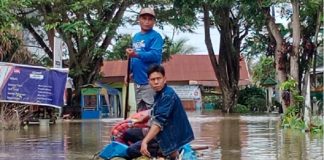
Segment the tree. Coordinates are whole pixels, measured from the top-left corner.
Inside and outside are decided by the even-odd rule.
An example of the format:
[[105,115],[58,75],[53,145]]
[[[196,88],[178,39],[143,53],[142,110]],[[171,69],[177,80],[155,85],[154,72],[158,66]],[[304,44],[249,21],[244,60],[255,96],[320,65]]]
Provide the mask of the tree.
[[177,54],[186,54],[193,53],[195,51],[195,47],[185,45],[185,44],[187,40],[185,39],[180,39],[176,41],[174,41],[167,36],[165,36],[164,40],[163,53],[162,58],[163,62],[170,60],[171,56]]
[[[232,107],[236,104],[238,91],[239,71],[239,61],[240,41],[242,40],[239,36],[239,29],[237,17],[230,17],[231,12],[232,4],[226,4],[220,7],[214,5],[212,9],[206,2],[203,6],[204,10],[204,17],[205,37],[205,41],[212,64],[218,80],[221,87],[223,99],[223,111],[230,112]],[[219,17],[218,16],[223,18],[222,22],[217,19],[216,20],[220,34],[220,50],[218,62],[217,60],[212,46],[210,34],[210,18],[209,14],[211,11],[213,18]],[[238,36],[235,39],[234,35]]]
[[17,22],[14,16],[14,10],[12,10],[11,6],[23,7],[25,5],[26,1],[22,0],[1,0],[0,7],[0,31],[4,29],[13,28],[14,24],[15,23]]
[[[70,70],[69,74],[73,78],[76,89],[78,92],[80,86],[88,83],[92,83],[97,77],[102,63],[102,56],[113,38],[117,27],[121,23],[124,11],[132,4],[126,1],[118,2],[110,2],[98,0],[94,1],[83,0],[63,2],[59,0],[52,0],[50,1],[30,1],[29,5],[22,9],[16,14],[16,18],[21,22],[22,26],[28,30],[44,50],[50,59],[53,59],[53,37],[56,31],[66,44],[69,54],[69,66]],[[76,100],[76,104],[78,104],[79,100]],[[49,43],[46,42],[48,38]]]
[[173,54],[187,54],[194,53],[196,49],[195,47],[186,45],[186,42],[189,40],[185,38],[180,38],[182,39],[179,39],[173,42],[170,49],[170,53]]
[[[239,75],[240,68],[239,64],[241,57],[241,45],[243,40],[248,33],[249,29],[253,25],[251,17],[254,16],[258,16],[255,6],[253,8],[253,3],[249,3],[249,1],[225,0],[215,1],[191,1],[189,2],[181,0],[176,0],[175,6],[180,8],[186,12],[203,13],[203,20],[205,31],[205,41],[208,51],[209,56],[222,92],[223,100],[223,106],[222,110],[225,112],[230,112],[237,101]],[[220,33],[220,46],[219,57],[217,60],[211,43],[210,30],[211,27],[216,27]],[[200,17],[193,16],[197,21]],[[181,15],[187,17],[189,15]]]
[[261,32],[257,31],[256,32],[252,31],[247,36],[244,41],[242,45],[242,54],[244,57],[247,63],[249,71],[249,73],[253,73],[252,68],[255,66],[253,66],[256,61],[260,62],[260,57],[262,58],[263,54],[264,55],[268,56],[266,51],[267,47],[268,40],[268,36]]
[[293,8],[292,18],[292,22],[291,26],[292,30],[292,40],[293,40],[292,44],[292,48],[290,56],[290,75],[295,79],[298,84],[299,82],[299,62],[298,64],[299,58],[299,51],[301,39],[301,35],[300,8],[300,4],[299,0],[291,0],[292,8]]
[[119,26],[128,22],[133,23],[133,22],[132,17],[124,17],[124,13],[128,7],[130,12],[137,13],[131,7],[136,4],[136,8],[143,6],[154,6],[159,10],[158,6],[171,3],[168,1],[156,1],[152,0],[142,1],[131,1],[127,0],[123,1],[87,0],[68,1],[56,0],[39,1],[31,0],[25,0],[29,2],[25,7],[18,7],[14,5],[12,7],[15,11],[15,17],[30,33],[36,40],[50,59],[53,59],[53,37],[57,36],[63,39],[68,51],[69,76],[73,78],[76,90],[75,106],[79,104],[79,92],[80,86],[94,82],[99,76],[99,71],[102,65],[103,57],[116,34],[116,30]]
[[320,28],[323,24],[323,2],[316,0],[306,2],[302,3],[300,10],[301,34],[300,56],[299,57],[299,81],[298,88],[302,91],[302,95],[305,95],[305,90],[300,87],[307,85],[303,75],[307,75],[309,71],[313,66],[313,74],[315,74],[317,64],[322,62],[320,56],[324,56],[318,53],[318,46],[323,43],[323,39],[320,36]]
[[6,29],[8,30],[4,30],[0,31],[0,61],[5,62],[15,63],[26,64],[40,64],[40,62],[38,58],[34,55],[29,52],[23,45],[21,35],[19,31],[12,29]]
[[108,60],[127,60],[127,57],[125,53],[126,48],[127,48],[131,47],[131,43],[132,39],[131,35],[127,34],[125,35],[123,35],[117,36],[116,40],[116,44],[113,47],[112,51],[108,51],[105,57]]
[[[306,9],[309,4],[318,4],[318,0],[301,2],[297,1],[290,1],[294,6],[294,11],[288,12],[289,17],[294,13],[294,22],[292,26],[294,26],[294,32],[289,31],[291,28],[286,29],[283,25],[277,24],[273,16],[270,12],[273,5],[282,4],[282,1],[258,0],[258,3],[252,3],[248,1],[241,0],[223,1],[189,1],[177,0],[174,4],[186,12],[204,13],[203,17],[205,29],[205,40],[215,73],[222,90],[225,108],[222,109],[228,112],[236,101],[236,96],[238,88],[239,72],[239,65],[240,52],[244,49],[241,44],[243,40],[248,34],[249,30],[254,30],[256,34],[262,30],[262,26],[266,26],[268,33],[268,55],[274,55],[275,59],[276,74],[276,78],[279,84],[287,80],[288,74],[292,74],[300,80],[301,76],[296,76],[296,73],[300,73],[297,62],[301,61],[300,56],[300,46],[296,45],[300,43],[298,36],[300,36],[299,25],[306,20],[298,20],[300,14],[301,19],[304,12],[298,13],[300,9]],[[210,27],[214,26],[219,30],[221,37],[219,59],[216,59],[211,43],[211,38],[209,32]],[[282,100],[281,92],[279,92],[279,96]],[[302,54],[306,57],[310,56],[306,54]],[[199,19],[198,17],[194,16],[194,18]],[[185,17],[189,15],[181,15]],[[289,39],[285,39],[288,35]],[[303,48],[303,50],[308,48],[301,47]]]
[[[263,12],[266,21],[265,23],[268,31],[270,35],[270,43],[269,48],[270,52],[274,52],[275,61],[276,75],[276,79],[280,85],[282,83],[287,79],[286,65],[288,49],[288,45],[285,42],[279,28],[280,26],[282,29],[282,26],[276,24],[275,22],[275,18],[272,17],[270,13],[270,5],[265,1],[259,0],[259,5],[260,5],[262,9],[262,14]],[[282,102],[283,111],[286,108],[284,102],[283,104],[282,95],[281,97],[282,93],[279,89],[277,89],[280,100],[278,101]]]
[[[298,88],[296,89],[300,92],[305,90],[301,88],[301,84],[305,82],[304,77],[305,73],[309,70],[313,55],[316,54],[316,42],[313,40],[317,40],[319,28],[321,24],[320,17],[322,10],[323,4],[317,0],[309,1],[297,1],[293,0],[287,4],[292,6],[292,10],[287,9],[287,5],[282,7],[283,12],[287,19],[292,19],[288,29],[283,28],[283,25],[275,23],[274,15],[270,15],[270,8],[274,5],[285,5],[280,1],[271,2],[267,0],[259,0],[258,3],[265,17],[270,40],[269,48],[268,51],[274,53],[275,57],[276,71],[276,78],[280,84],[287,80],[287,76],[292,76],[296,80]],[[287,107],[284,102],[281,95],[283,94],[279,90],[279,96],[283,106],[284,112]],[[292,100],[292,105],[294,104]]]
[[18,0],[2,0],[0,4],[0,61],[7,62],[15,63],[30,64],[39,64],[39,62],[35,56],[28,52],[26,48],[21,44],[23,44],[22,37],[20,30],[21,29],[16,19],[15,20],[14,12],[15,11],[10,8],[14,5],[18,7],[22,7],[26,5],[26,1]]

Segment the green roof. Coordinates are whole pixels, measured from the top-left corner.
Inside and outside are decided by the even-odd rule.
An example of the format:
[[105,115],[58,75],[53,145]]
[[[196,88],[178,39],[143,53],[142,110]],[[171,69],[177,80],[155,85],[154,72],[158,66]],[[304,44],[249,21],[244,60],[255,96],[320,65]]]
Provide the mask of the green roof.
[[273,79],[269,77],[262,82],[261,83],[262,86],[273,86],[277,84],[277,82]]

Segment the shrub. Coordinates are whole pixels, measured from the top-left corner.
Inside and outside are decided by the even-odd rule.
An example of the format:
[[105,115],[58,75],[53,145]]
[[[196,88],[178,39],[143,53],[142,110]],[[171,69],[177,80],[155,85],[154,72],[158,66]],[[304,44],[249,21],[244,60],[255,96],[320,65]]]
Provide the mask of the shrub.
[[285,128],[288,128],[300,130],[305,130],[306,126],[303,120],[300,118],[299,113],[299,109],[296,107],[288,107],[287,110],[284,115],[282,121],[281,126]]
[[250,111],[248,107],[244,105],[240,104],[236,104],[234,107],[233,112],[238,113],[248,113]]
[[207,95],[203,97],[203,103],[206,104],[212,104],[216,107],[214,107],[215,109],[218,108],[222,108],[222,98],[218,96],[214,95]]
[[266,100],[263,98],[261,98],[257,96],[253,96],[247,99],[247,105],[250,110],[256,112],[254,111],[263,112],[267,110],[266,105]]
[[253,87],[248,87],[239,91],[238,100],[238,102],[236,103],[241,104],[247,106],[250,110],[251,111],[266,111],[266,95],[265,91],[261,88],[257,88],[259,87],[251,86]]
[[11,130],[19,129],[20,125],[22,121],[22,117],[21,116],[24,111],[30,106],[26,105],[18,104],[4,103],[0,103],[0,129]]
[[311,126],[310,130],[312,133],[319,134],[323,134],[324,129],[323,126],[324,128],[323,120],[320,119],[322,118],[317,117],[313,117],[311,122]]

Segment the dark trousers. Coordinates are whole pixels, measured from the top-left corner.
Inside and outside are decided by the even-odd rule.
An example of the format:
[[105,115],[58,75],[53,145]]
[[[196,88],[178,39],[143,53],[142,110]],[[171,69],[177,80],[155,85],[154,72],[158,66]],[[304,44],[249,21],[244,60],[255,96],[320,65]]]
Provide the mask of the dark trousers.
[[[127,150],[128,158],[133,159],[131,158],[136,158],[142,156],[142,155],[140,152],[142,140],[144,139],[145,135],[143,135],[142,128],[130,128],[129,130],[128,128],[124,134],[124,138],[125,140],[129,145],[129,146]],[[159,148],[157,141],[154,139],[148,143],[148,150],[150,153],[152,157],[157,157]]]
[[151,107],[152,106],[148,104],[142,100],[141,99],[140,103],[137,104],[137,111],[135,112],[138,112],[150,109]]

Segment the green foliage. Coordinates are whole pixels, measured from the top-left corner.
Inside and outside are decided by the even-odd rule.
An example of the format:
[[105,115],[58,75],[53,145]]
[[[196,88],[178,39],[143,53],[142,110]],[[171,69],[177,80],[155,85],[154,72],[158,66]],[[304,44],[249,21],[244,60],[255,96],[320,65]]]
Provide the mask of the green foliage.
[[[323,11],[323,2],[321,2],[318,0],[310,0],[302,4],[301,6],[300,13],[301,22],[302,29],[303,27],[302,34],[306,37],[310,37],[314,35],[316,30],[317,20],[317,14],[322,15]],[[322,16],[321,21],[323,24],[323,18]]]
[[8,0],[2,0],[0,4],[0,13],[1,17],[0,22],[1,22],[1,26],[3,26],[10,21],[11,16],[9,11],[10,3],[12,1]]
[[247,106],[240,104],[236,104],[234,107],[233,112],[236,113],[246,113],[250,112],[249,106],[248,108]]
[[299,109],[296,107],[288,107],[288,108],[285,113],[282,120],[281,125],[282,127],[287,128],[295,129],[300,130],[305,130],[306,128],[306,126],[303,120],[300,118],[299,113]]
[[170,53],[173,54],[187,54],[194,53],[196,49],[195,47],[191,46],[187,46],[186,44],[189,39],[183,38],[182,38],[178,40],[173,42],[171,46]]
[[164,62],[169,60],[172,55],[179,54],[188,54],[193,53],[196,49],[195,47],[189,46],[188,47],[185,43],[189,40],[187,39],[180,39],[176,41],[172,41],[167,35],[164,40],[163,53],[163,58],[162,58]]
[[77,76],[81,76],[85,74],[83,73],[86,73],[90,71],[90,68],[88,66],[84,65],[81,64],[81,65],[75,67],[70,69],[69,72],[70,75]]
[[312,124],[310,129],[311,133],[318,134],[323,134],[324,132],[324,124],[322,119],[318,117],[313,117],[311,122]]
[[10,4],[11,0],[2,0],[0,3],[0,28],[8,27],[14,19],[13,15],[10,12]]
[[3,30],[0,30],[0,61],[15,63],[28,64],[38,64],[40,63],[38,58],[34,55],[30,53],[27,49],[22,46],[23,42],[21,38],[21,34],[19,30],[10,29],[12,30],[1,29]]
[[[316,67],[320,67],[324,65],[324,60],[323,62],[324,58],[324,52],[319,52],[317,56],[316,63]],[[323,32],[324,34],[324,31]]]
[[283,83],[281,84],[280,89],[283,90],[293,90],[295,87],[296,89],[297,83],[293,78],[291,78],[289,79]]
[[261,112],[266,111],[266,95],[265,91],[261,88],[255,87],[257,86],[251,86],[253,87],[248,87],[239,91],[238,98],[238,104],[241,104],[248,107],[250,111],[257,111]]
[[75,20],[77,21],[71,21],[67,23],[62,24],[58,27],[62,28],[63,31],[66,32],[73,34],[80,34],[80,36],[93,36],[93,33],[92,33],[90,28],[86,25],[88,25],[85,21],[79,20]]
[[294,80],[291,76],[289,79],[281,84],[280,87],[281,90],[288,91],[292,94],[292,98],[294,99],[295,105],[295,106],[299,106],[300,107],[304,101],[304,97],[300,95],[298,90],[297,89],[297,85],[298,85],[296,81],[297,80]]
[[173,6],[174,12],[171,14],[170,14],[173,20],[172,19],[171,24],[177,28],[180,28],[181,31],[187,30],[191,31],[198,25],[199,21],[197,14],[198,13],[200,12],[201,2],[203,1],[195,0],[188,1],[184,0],[174,0]]
[[133,47],[131,46],[132,38],[130,34],[124,34],[126,35],[121,35],[117,36],[116,40],[116,44],[113,47],[112,51],[108,51],[105,55],[105,59],[110,60],[126,60],[127,58],[126,54],[125,53],[126,48]]
[[162,57],[162,61],[164,62],[169,60],[172,55],[171,49],[172,43],[172,41],[167,35],[164,40],[164,42],[162,54],[163,54]]
[[266,103],[266,99],[264,98],[262,98],[257,96],[253,96],[249,98],[248,101],[248,107],[249,107],[251,111],[258,112],[263,112],[267,111]]
[[[206,27],[216,27],[227,34],[222,35],[234,34],[226,39],[221,39],[227,46],[224,48],[230,48],[231,50],[219,53],[231,56],[219,56],[229,58],[221,62],[229,67],[228,71],[234,71],[235,65],[239,65],[236,58],[240,52],[241,41],[245,37],[238,37],[248,32],[250,28],[258,30],[263,21],[261,12],[254,6],[258,4],[253,1],[243,0],[242,1],[226,0],[220,0],[216,1],[212,0],[203,1],[195,0],[190,1],[182,0],[171,1],[167,0],[160,1],[156,0],[134,1],[121,1],[87,0],[67,1],[57,0],[2,0],[0,3],[0,27],[7,26],[13,22],[20,22],[26,27],[32,27],[31,31],[36,28],[42,32],[38,32],[39,38],[43,40],[41,42],[38,38],[39,44],[45,44],[47,30],[56,29],[68,47],[69,53],[71,72],[81,76],[72,78],[84,77],[85,80],[75,80],[78,82],[91,83],[92,78],[88,78],[95,73],[101,68],[97,66],[102,60],[102,55],[106,53],[111,41],[115,36],[117,27],[124,24],[129,23],[133,24],[136,19],[131,17],[123,17],[125,10],[136,13],[131,7],[135,6],[139,8],[143,6],[153,6],[157,14],[157,25],[163,28],[164,24],[168,23],[173,25],[178,29],[186,31],[192,31],[201,19],[202,8],[202,4],[206,4],[210,9],[210,14],[211,26]],[[122,47],[116,49],[110,58],[125,58],[121,56],[116,56],[118,50],[119,55],[125,52]],[[276,2],[265,0],[263,6],[270,6]],[[228,26],[233,28],[220,27],[221,22],[230,22]],[[225,9],[230,8],[226,14],[233,14],[227,17],[222,16]],[[164,51],[164,53],[171,53],[167,46]],[[224,72],[220,74],[228,76],[234,75]],[[50,52],[50,48],[46,51],[51,59]],[[230,77],[233,79],[237,78],[238,72],[235,77]],[[309,21],[305,24],[314,24]],[[49,46],[40,46],[44,49]],[[255,46],[261,50],[263,47]],[[172,43],[165,43],[171,46]],[[79,63],[86,63],[80,66]],[[312,0],[311,2],[319,2]],[[314,17],[312,15],[307,18]],[[308,7],[301,7],[305,9]],[[228,65],[233,64],[233,66]]]
[[[215,51],[212,45],[212,38],[208,33],[209,29],[213,27],[217,28],[219,30],[221,39],[220,41],[219,58],[213,65],[217,71],[217,77],[221,85],[222,84],[228,84],[220,86],[225,90],[230,90],[234,92],[230,94],[223,94],[226,100],[227,99],[234,94],[235,98],[238,90],[237,84],[239,80],[239,59],[241,51],[241,44],[246,35],[248,35],[249,31],[254,24],[252,18],[258,16],[261,12],[257,12],[257,8],[249,8],[249,5],[255,4],[255,2],[244,0],[240,1],[232,0],[209,0],[203,1],[195,0],[191,1],[181,0],[175,0],[174,7],[179,10],[184,10],[190,14],[185,15],[180,13],[176,16],[187,16],[194,15],[192,18],[197,21],[203,18],[204,25],[207,32],[205,39],[206,46],[208,49],[210,57],[212,58]],[[222,110],[225,111],[231,111],[234,104],[236,104],[236,98],[231,101],[223,101],[227,104],[224,104]],[[202,17],[202,15],[207,16],[209,17]]]
[[[49,31],[56,30],[56,35],[63,39],[68,50],[69,58],[70,74],[76,83],[76,87],[83,85],[77,83],[91,83],[97,79],[103,57],[116,33],[117,27],[126,23],[127,18],[123,16],[127,8],[134,6],[135,2],[133,1],[116,1],[94,0],[60,1],[62,0],[42,0],[44,1],[29,0],[29,2],[22,8],[15,4],[12,8],[20,8],[15,13],[14,17],[27,29],[28,29],[47,54],[49,58],[53,59],[53,54],[51,48],[46,41],[49,36]],[[153,1],[142,1],[136,4],[141,5],[148,2],[153,3]]]
[[204,104],[209,104],[215,106],[217,107],[215,108],[222,108],[222,98],[221,96],[213,95],[204,95],[202,101]]
[[[163,24],[167,22],[175,26],[176,29],[191,31],[198,23],[201,19],[200,14],[202,10],[201,4],[207,4],[211,6],[211,12],[212,25],[220,28],[220,22],[225,22],[221,19],[226,18],[227,22],[233,23],[227,27],[223,24],[223,33],[232,33],[238,36],[227,37],[229,41],[221,41],[227,43],[225,48],[231,49],[220,54],[232,56],[219,56],[229,58],[223,62],[228,61],[229,70],[230,71],[240,64],[238,59],[240,43],[243,37],[239,37],[244,30],[247,31],[250,24],[245,25],[245,18],[236,11],[244,8],[238,1],[230,0],[215,1],[211,0],[205,1],[197,1],[199,0],[187,1],[183,0],[177,1],[172,1],[166,0],[160,1],[156,0],[134,1],[120,1],[88,0],[67,1],[57,0],[30,0],[30,3],[16,12],[16,18],[31,32],[38,35],[36,39],[51,59],[53,54],[46,42],[46,34],[49,29],[55,29],[68,47],[71,74],[77,83],[92,83],[94,80],[93,76],[100,70],[100,65],[102,61],[101,55],[105,54],[108,47],[115,36],[118,26],[128,23],[131,18],[123,17],[124,13],[127,9],[136,13],[131,7],[135,6],[139,8],[143,6],[153,6],[157,14],[157,25],[163,28]],[[233,79],[238,83],[239,74],[236,70],[236,75],[225,73]],[[225,10],[226,14],[235,13],[234,17],[229,15],[225,17],[221,16]],[[77,87],[84,84],[76,84]],[[235,90],[237,85],[232,86]],[[176,5],[173,8],[172,4]]]
[[[280,89],[290,91],[295,102],[295,106],[289,106],[284,115],[281,124],[284,128],[291,128],[300,130],[304,130],[306,129],[306,125],[300,114],[301,113],[300,108],[301,110],[304,101],[304,97],[299,95],[297,90],[296,89],[296,85],[297,85],[296,81],[291,78],[290,79],[281,84]],[[311,121],[310,131],[313,133],[323,133],[323,125],[322,120],[317,117],[313,117]]]
[[248,35],[242,45],[242,52],[244,56],[248,61],[257,58],[261,56],[259,55],[266,55],[268,40],[269,42],[268,37],[259,32],[253,32]]
[[266,98],[266,94],[264,90],[261,88],[255,87],[257,86],[253,86],[251,87],[247,87],[239,91],[238,98],[238,102],[239,104],[248,105],[249,101],[248,103],[249,97],[250,99],[253,95],[256,98],[261,98],[265,99]]
[[274,59],[271,57],[262,56],[260,59],[259,63],[258,63],[254,66],[252,70],[253,70],[253,76],[252,76],[254,83],[260,83],[269,77],[273,79],[275,79],[275,72],[274,63]]
[[16,28],[18,22],[15,16],[15,12],[16,13],[18,8],[24,7],[30,3],[29,0],[1,0],[0,3],[0,31],[3,29]]
[[219,98],[215,95],[205,95],[207,96],[203,96],[203,103],[216,103]]

